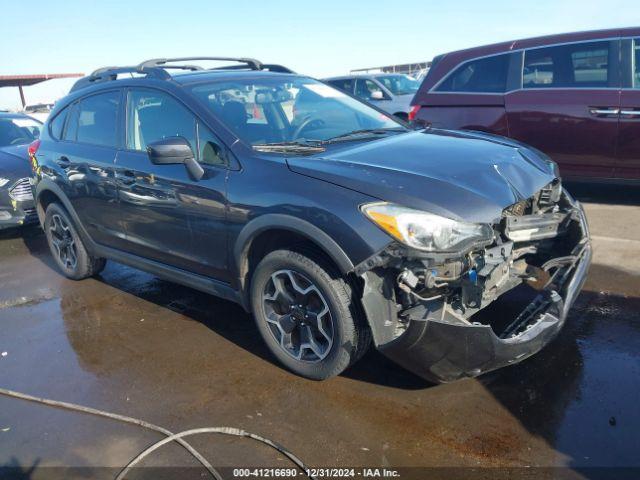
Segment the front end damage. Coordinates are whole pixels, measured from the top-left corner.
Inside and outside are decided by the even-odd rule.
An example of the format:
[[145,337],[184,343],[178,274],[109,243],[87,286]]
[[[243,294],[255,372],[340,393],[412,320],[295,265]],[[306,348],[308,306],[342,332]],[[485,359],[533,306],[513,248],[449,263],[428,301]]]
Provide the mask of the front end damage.
[[558,333],[585,280],[591,259],[591,249],[587,224],[582,207],[569,196],[557,180],[531,198],[506,208],[499,223],[494,224],[495,235],[491,244],[459,254],[430,254],[413,250],[396,243],[359,265],[355,272],[364,279],[362,301],[378,349],[400,365],[431,381],[448,382],[465,377],[472,377],[522,360],[536,353]]

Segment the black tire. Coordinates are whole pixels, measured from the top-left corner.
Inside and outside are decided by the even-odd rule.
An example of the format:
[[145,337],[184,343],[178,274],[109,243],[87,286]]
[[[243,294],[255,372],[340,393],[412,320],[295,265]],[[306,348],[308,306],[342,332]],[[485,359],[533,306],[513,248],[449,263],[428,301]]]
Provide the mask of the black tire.
[[[268,348],[281,363],[294,373],[310,379],[322,380],[338,375],[360,358],[365,353],[371,341],[371,333],[356,303],[351,286],[325,262],[313,255],[308,256],[291,250],[277,250],[266,255],[258,265],[252,276],[250,296],[253,313],[259,331]],[[313,361],[306,361],[295,358],[287,352],[277,339],[267,319],[266,305],[263,297],[273,274],[285,270],[292,271],[308,280],[316,287],[326,302],[330,315],[329,320],[332,326],[333,341],[324,358]]]
[[[54,202],[48,206],[45,214],[44,227],[46,237],[53,257],[58,267],[65,276],[71,279],[79,280],[90,277],[97,274],[105,268],[106,260],[102,258],[96,258],[89,254],[70,217],[66,210],[60,205]],[[65,236],[71,246],[65,246],[65,248],[74,248],[75,261],[65,261],[69,256],[61,255],[54,243],[59,242],[57,234],[61,227],[61,224],[64,228]]]

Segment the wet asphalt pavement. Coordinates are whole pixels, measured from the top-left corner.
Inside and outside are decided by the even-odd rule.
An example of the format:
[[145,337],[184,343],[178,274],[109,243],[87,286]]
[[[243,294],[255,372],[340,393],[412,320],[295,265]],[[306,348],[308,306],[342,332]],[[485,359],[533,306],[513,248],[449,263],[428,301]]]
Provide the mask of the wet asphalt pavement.
[[[338,378],[323,382],[306,381],[285,371],[273,361],[260,340],[249,315],[235,305],[111,262],[99,277],[79,282],[68,281],[56,271],[39,228],[0,234],[0,353],[0,387],[71,402],[143,419],[175,431],[208,426],[234,426],[277,440],[310,466],[427,467],[510,467],[508,477],[589,478],[610,472],[613,478],[640,478],[640,190],[611,187],[574,187],[574,192],[586,205],[594,242],[594,262],[586,285],[558,339],[537,355],[522,363],[482,377],[436,386],[424,382],[372,350],[358,364]],[[9,471],[17,478],[112,478],[118,469],[84,470],[70,467],[120,467],[160,437],[157,433],[108,420],[0,396],[0,466],[15,467]],[[216,466],[292,466],[281,454],[251,440],[201,435],[191,442]],[[504,469],[420,470],[407,468],[401,478],[496,478]],[[144,462],[146,466],[194,466],[194,460],[179,447],[170,444]],[[200,479],[203,470],[195,467],[187,472]],[[130,478],[162,478],[137,472]],[[544,471],[533,467],[564,467]],[[636,470],[609,470],[628,466]]]

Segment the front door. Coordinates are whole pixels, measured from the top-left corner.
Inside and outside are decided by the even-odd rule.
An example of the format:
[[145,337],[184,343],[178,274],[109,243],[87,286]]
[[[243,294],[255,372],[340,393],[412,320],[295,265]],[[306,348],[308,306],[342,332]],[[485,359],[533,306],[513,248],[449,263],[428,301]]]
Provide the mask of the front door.
[[625,76],[630,78],[628,88],[623,89],[621,96],[620,121],[615,174],[616,178],[636,180],[640,180],[640,37],[631,41],[627,41],[623,50],[623,57]]
[[524,51],[523,88],[509,93],[505,97],[510,136],[541,150],[558,163],[563,177],[584,178],[609,178],[613,176],[618,128],[620,98],[618,41],[597,41],[549,47],[535,48]]
[[[127,109],[126,148],[118,153],[116,161],[116,174],[122,218],[126,234],[127,250],[131,253],[185,270],[225,281],[227,280],[227,240],[225,224],[227,171],[223,150],[213,136],[184,105],[167,93],[149,89],[130,89],[127,96]],[[184,165],[153,165],[146,152],[146,145],[173,136],[181,136],[189,142],[196,158],[206,171],[199,181],[192,178]]]

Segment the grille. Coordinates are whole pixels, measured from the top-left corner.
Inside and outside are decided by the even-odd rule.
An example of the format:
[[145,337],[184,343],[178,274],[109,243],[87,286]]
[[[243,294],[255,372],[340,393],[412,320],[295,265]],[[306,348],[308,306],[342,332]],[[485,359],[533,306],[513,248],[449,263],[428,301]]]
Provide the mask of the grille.
[[12,198],[17,201],[33,200],[32,189],[28,178],[23,178],[16,183],[9,191]]

